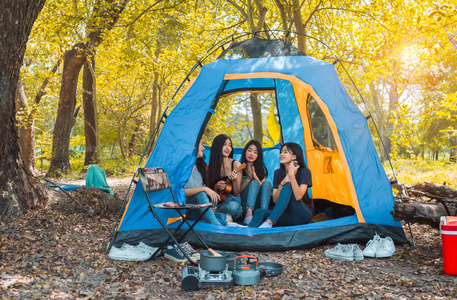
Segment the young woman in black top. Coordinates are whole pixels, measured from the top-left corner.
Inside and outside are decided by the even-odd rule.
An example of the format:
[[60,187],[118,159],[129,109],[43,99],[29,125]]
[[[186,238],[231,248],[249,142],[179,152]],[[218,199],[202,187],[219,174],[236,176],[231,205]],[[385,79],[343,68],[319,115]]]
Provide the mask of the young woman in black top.
[[256,210],[253,218],[248,227],[270,228],[276,225],[289,226],[309,223],[313,215],[313,208],[307,193],[308,187],[312,187],[311,173],[304,163],[303,150],[297,143],[285,143],[282,147],[280,153],[280,161],[281,165],[279,169],[275,170],[273,184],[273,201],[275,205],[273,210],[263,209]]

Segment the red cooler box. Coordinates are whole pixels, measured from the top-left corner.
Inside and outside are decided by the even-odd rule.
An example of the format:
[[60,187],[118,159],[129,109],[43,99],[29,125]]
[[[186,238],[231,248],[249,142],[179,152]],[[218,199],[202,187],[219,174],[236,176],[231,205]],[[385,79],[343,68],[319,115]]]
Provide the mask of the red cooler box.
[[440,221],[440,228],[442,243],[442,248],[443,262],[444,272],[448,275],[457,275],[457,216],[441,216]]

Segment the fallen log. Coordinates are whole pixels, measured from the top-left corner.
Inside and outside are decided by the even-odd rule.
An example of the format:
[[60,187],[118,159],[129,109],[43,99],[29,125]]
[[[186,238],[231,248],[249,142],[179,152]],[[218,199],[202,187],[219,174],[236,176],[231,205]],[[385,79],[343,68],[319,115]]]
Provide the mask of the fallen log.
[[394,205],[394,209],[391,213],[396,221],[404,221],[409,223],[413,223],[424,224],[429,225],[434,228],[439,229],[440,217],[448,215],[445,208],[442,204],[436,204],[414,203],[397,203]]
[[405,186],[410,196],[426,196],[430,198],[439,200],[446,199],[457,199],[457,190],[449,187],[445,185],[438,184],[431,182],[424,182],[420,183],[415,183]]

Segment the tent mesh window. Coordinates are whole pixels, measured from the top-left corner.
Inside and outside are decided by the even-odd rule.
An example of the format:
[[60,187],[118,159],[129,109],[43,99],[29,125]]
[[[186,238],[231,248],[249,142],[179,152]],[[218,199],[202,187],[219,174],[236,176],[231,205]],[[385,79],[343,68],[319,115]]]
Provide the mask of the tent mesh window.
[[307,55],[293,46],[288,39],[282,39],[270,40],[258,38],[253,38],[246,41],[238,42],[234,42],[217,58],[222,59],[235,59],[258,58],[265,57],[288,56],[305,56]]
[[210,145],[215,136],[222,132],[229,134],[232,140],[233,146],[243,148],[248,141],[254,138],[254,118],[251,106],[252,97],[257,97],[257,101],[260,103],[263,137],[261,143],[263,147],[271,147],[280,142],[279,130],[277,135],[272,134],[273,126],[279,127],[277,116],[278,114],[275,99],[275,93],[258,93],[241,92],[230,94],[220,98],[217,108],[208,123],[203,138],[204,145]]
[[327,120],[323,112],[316,101],[311,97],[308,103],[308,107],[311,126],[313,137],[314,146],[319,149],[327,148],[331,150],[337,150],[333,134],[331,130]]

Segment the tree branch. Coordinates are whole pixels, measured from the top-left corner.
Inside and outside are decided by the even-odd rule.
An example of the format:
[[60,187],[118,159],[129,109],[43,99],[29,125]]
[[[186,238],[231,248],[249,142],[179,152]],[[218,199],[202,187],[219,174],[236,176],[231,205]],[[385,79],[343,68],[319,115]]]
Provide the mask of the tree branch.
[[[154,11],[156,10],[152,10],[152,8],[162,2],[164,1],[162,0],[157,0],[155,3],[148,7],[144,10],[134,19],[130,22],[124,25],[123,26],[123,27],[127,27],[132,25],[137,21],[145,14],[150,11]],[[165,7],[161,9],[164,10],[165,10],[174,8],[182,4],[186,0],[182,0],[182,1],[176,4],[169,7]]]
[[243,7],[240,7],[237,3],[232,0],[225,0],[234,6],[243,16],[245,20],[249,20],[249,17],[247,13],[241,8]]
[[265,22],[266,12],[267,14],[268,9],[262,5],[262,3],[258,0],[254,0],[255,3],[259,12],[259,19],[257,24],[255,28],[255,31],[260,31],[262,28]]

